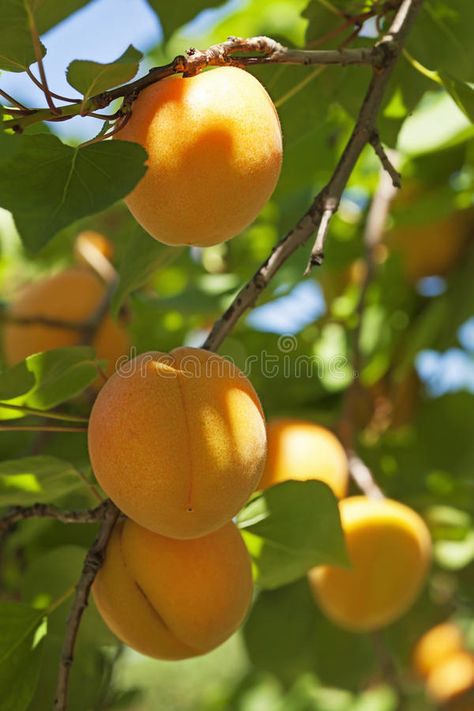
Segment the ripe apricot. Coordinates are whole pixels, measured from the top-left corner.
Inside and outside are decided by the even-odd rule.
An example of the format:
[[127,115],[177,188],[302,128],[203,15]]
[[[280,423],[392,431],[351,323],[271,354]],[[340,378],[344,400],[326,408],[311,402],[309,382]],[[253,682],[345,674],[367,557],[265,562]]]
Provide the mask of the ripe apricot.
[[474,655],[466,651],[458,651],[457,653],[450,656],[435,667],[428,677],[427,684],[427,690],[430,696],[436,701],[441,704],[452,704],[459,700],[459,707],[456,703],[455,709],[465,708],[467,710],[472,709],[472,705],[474,698],[466,698],[468,694],[474,694]]
[[415,647],[413,655],[413,665],[416,672],[421,678],[426,678],[439,665],[443,663],[458,652],[462,651],[464,646],[462,634],[458,626],[451,622],[445,622],[434,627],[427,631],[418,641]]
[[344,449],[338,439],[326,428],[305,420],[280,418],[270,421],[267,426],[268,450],[266,464],[259,488],[264,489],[277,483],[291,479],[301,480],[316,479],[327,483],[339,499],[346,494],[348,482],[348,464]]
[[361,495],[340,501],[339,506],[348,552],[352,567],[321,566],[310,571],[310,582],[315,596],[324,612],[341,627],[354,631],[371,631],[387,625],[403,614],[411,605],[420,591],[428,569],[431,551],[430,535],[422,519],[410,508],[394,500],[371,500]]
[[108,544],[104,565],[99,571],[93,586],[93,595],[97,606],[107,625],[123,642],[144,654],[161,659],[181,659],[206,653],[220,644],[233,634],[242,622],[250,605],[253,590],[250,559],[238,529],[231,523],[199,539],[184,541],[162,537],[128,520],[117,525]]
[[134,103],[130,120],[116,137],[141,144],[148,153],[147,172],[125,201],[137,221],[158,241],[171,245],[211,246],[234,237],[253,221],[274,190],[280,172],[282,157],[282,143],[280,123],[273,103],[261,83],[246,71],[232,67],[221,67],[187,78],[174,76],[156,83],[142,91]]
[[[105,292],[105,284],[90,270],[79,267],[74,267],[26,286],[10,306],[9,313],[12,318],[31,317],[41,317],[76,324],[86,321],[97,309]],[[81,344],[82,335],[80,331],[41,324],[16,324],[12,322],[6,324],[4,331],[4,351],[7,362],[12,365],[35,353],[63,347]],[[119,358],[128,352],[129,340],[125,329],[114,321],[111,316],[106,315],[91,343],[96,349],[98,358],[108,360],[108,373],[112,373]]]
[[140,355],[108,380],[97,397],[89,422],[89,451],[94,472],[103,489],[126,515],[152,531],[175,538],[195,538],[221,527],[237,513],[258,484],[265,460],[266,440],[264,417],[258,398],[250,382],[230,361],[201,349],[193,348],[177,348],[169,354],[151,352]]

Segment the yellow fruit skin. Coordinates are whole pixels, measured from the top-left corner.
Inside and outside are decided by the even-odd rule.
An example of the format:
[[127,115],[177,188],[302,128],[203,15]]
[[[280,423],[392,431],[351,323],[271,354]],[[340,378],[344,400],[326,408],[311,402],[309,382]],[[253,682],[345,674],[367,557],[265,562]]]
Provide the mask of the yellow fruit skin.
[[257,395],[247,378],[228,360],[198,348],[178,348],[170,354],[154,352],[143,354],[131,362],[126,370],[117,372],[103,387],[93,407],[89,423],[89,451],[94,472],[104,490],[127,516],[157,533],[174,538],[195,538],[221,527],[235,515],[258,485],[266,457],[266,437],[264,417]]
[[453,622],[445,622],[434,627],[429,630],[419,639],[414,650],[413,657],[413,665],[417,675],[421,678],[427,678],[434,668],[443,663],[452,656],[463,650],[463,637],[459,628]]
[[253,222],[275,188],[281,168],[282,154],[281,128],[274,105],[261,83],[246,71],[232,67],[220,67],[189,78],[170,77],[145,89],[134,103],[131,119],[115,137],[141,144],[148,153],[148,171],[125,201],[138,222],[158,241],[171,245],[210,246],[232,238]]
[[170,539],[151,532],[128,519],[116,527],[108,544],[105,562],[98,574],[93,586],[94,600],[106,624],[123,642],[144,654],[161,659],[181,659],[205,653],[218,646],[235,632],[242,622],[250,605],[253,590],[250,559],[239,531],[233,523],[229,523],[219,530],[199,539],[184,541]]
[[[25,287],[10,307],[9,314],[14,317],[31,317],[38,316],[80,324],[93,314],[98,307],[104,295],[106,287],[92,271],[85,268],[76,267],[68,269],[53,276],[36,282]],[[4,330],[4,348],[6,361],[12,365],[32,354],[57,348],[79,345],[81,341],[81,332],[42,325],[17,325],[13,323],[7,323]],[[96,348],[97,356],[108,361],[107,373],[112,373],[119,358],[127,353],[129,346],[129,340],[125,329],[107,315],[100,326],[91,344]]]
[[336,497],[341,498],[346,494],[348,483],[348,467],[346,455],[340,442],[330,431],[325,428],[304,420],[280,418],[270,421],[267,426],[268,450],[266,464],[259,488],[263,490],[277,483],[291,479],[300,480],[316,479],[325,482],[333,491]]
[[361,632],[374,630],[387,625],[402,615],[412,604],[420,591],[425,579],[431,558],[431,543],[428,529],[420,517],[411,508],[392,500],[375,501],[361,496],[345,499],[339,503],[342,524],[352,568],[348,569],[332,566],[325,566],[313,569],[310,573],[310,582],[317,601],[328,617],[345,629]]
[[[455,702],[455,700],[459,700],[459,707],[456,703],[455,709],[465,709],[470,711],[474,708],[474,655],[466,651],[459,651],[443,661],[434,668],[428,677],[427,684],[427,691],[432,698],[439,703],[446,704],[450,704]],[[469,699],[462,698],[470,692],[473,693],[473,697]],[[464,701],[467,703],[464,707]],[[449,708],[455,708],[450,705]]]

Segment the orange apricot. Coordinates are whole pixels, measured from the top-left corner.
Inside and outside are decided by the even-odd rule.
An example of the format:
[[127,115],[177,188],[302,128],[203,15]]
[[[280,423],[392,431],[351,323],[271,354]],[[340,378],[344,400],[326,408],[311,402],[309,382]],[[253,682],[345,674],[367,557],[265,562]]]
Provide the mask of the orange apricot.
[[155,658],[173,660],[201,655],[218,646],[234,633],[243,621],[251,602],[253,588],[250,558],[237,527],[232,523],[199,539],[183,541],[163,537],[128,520],[117,525],[108,544],[104,565],[99,571],[93,586],[94,600],[105,622],[116,636],[137,651]]
[[458,626],[452,622],[444,622],[428,630],[418,641],[415,647],[413,655],[413,666],[418,676],[422,678],[427,678],[434,668],[443,663],[458,652],[462,651],[464,646],[462,634]]
[[375,630],[389,624],[407,611],[419,593],[426,577],[431,557],[431,539],[427,528],[420,516],[407,506],[392,500],[371,500],[362,496],[346,498],[339,503],[342,526],[352,567],[322,566],[310,571],[310,582],[314,595],[323,611],[336,623],[346,629],[359,632]]
[[209,246],[223,242],[237,235],[253,221],[273,192],[280,173],[282,157],[282,141],[280,124],[273,102],[260,82],[245,70],[232,67],[220,67],[186,78],[175,76],[156,83],[142,91],[134,103],[130,120],[116,138],[141,144],[148,153],[147,172],[125,201],[132,214],[151,236],[164,244]]
[[89,451],[94,472],[102,488],[125,514],[150,530],[174,538],[195,538],[221,527],[237,513],[259,483],[266,454],[266,438],[264,416],[257,396],[250,382],[230,361],[204,350],[195,348],[177,348],[169,354],[154,352],[142,354],[112,376],[101,390],[93,407],[89,423]]
[[[9,314],[13,319],[25,317],[29,318],[40,317],[79,325],[95,313],[105,293],[106,286],[91,270],[80,267],[74,267],[28,285],[22,290],[9,308]],[[4,351],[7,362],[12,365],[32,354],[57,348],[80,345],[82,337],[81,331],[42,324],[22,324],[12,322],[6,324],[4,331]],[[91,343],[96,349],[98,357],[108,361],[108,373],[112,373],[119,358],[128,352],[129,340],[125,328],[114,321],[110,315],[106,315]]]
[[466,651],[460,651],[450,656],[435,667],[428,676],[427,685],[427,690],[430,696],[438,703],[447,705],[451,708],[471,710],[474,704],[474,655]]
[[280,418],[270,421],[267,426],[268,449],[267,460],[260,484],[260,489],[264,489],[277,483],[291,479],[302,480],[316,479],[326,483],[338,498],[345,496],[348,484],[348,465],[345,452],[339,440],[326,428],[305,420]]

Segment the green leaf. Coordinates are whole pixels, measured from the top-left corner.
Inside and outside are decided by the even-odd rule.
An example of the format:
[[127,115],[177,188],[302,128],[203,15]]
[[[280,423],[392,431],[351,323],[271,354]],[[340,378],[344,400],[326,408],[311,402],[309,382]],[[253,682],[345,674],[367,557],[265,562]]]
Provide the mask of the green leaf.
[[[50,409],[82,392],[85,388],[97,378],[97,361],[95,357],[95,349],[88,346],[78,346],[52,350],[28,356],[25,360],[0,374],[0,396],[3,392],[7,397],[2,398],[14,405],[22,405],[43,410]],[[12,418],[12,410],[0,409],[0,418],[7,419]],[[14,417],[19,417],[18,413],[14,413]]]
[[474,81],[474,45],[472,41],[472,29],[474,22],[474,5],[471,0],[457,0],[450,2],[443,0],[431,0],[422,5],[421,10],[408,38],[408,50],[420,63],[431,70],[446,72],[462,81]]
[[89,4],[92,0],[61,0],[61,3],[56,0],[28,0],[28,4],[34,14],[37,27],[40,34],[44,33],[67,18],[78,10]]
[[112,302],[112,312],[117,314],[123,302],[130,293],[147,282],[159,268],[163,268],[167,266],[182,253],[183,249],[165,246],[153,239],[138,225],[130,232],[118,266],[118,271],[120,279],[118,287],[114,294]]
[[473,87],[465,82],[457,80],[457,79],[444,72],[440,72],[439,75],[446,89],[458,106],[472,123],[474,123],[474,91]]
[[158,16],[165,36],[168,39],[173,33],[178,28],[194,19],[201,11],[220,6],[226,0],[186,0],[186,2],[177,2],[173,0],[148,0],[149,4]]
[[140,61],[143,55],[131,45],[116,61],[109,63],[101,63],[83,60],[75,60],[70,63],[66,72],[68,81],[79,93],[83,94],[85,100],[108,89],[130,81],[137,73]]
[[84,485],[76,469],[69,463],[51,456],[42,455],[17,459],[0,463],[0,507],[20,505],[26,506],[36,503],[50,503],[73,491],[83,487]]
[[276,588],[300,578],[312,567],[323,564],[347,565],[347,558],[336,498],[326,484],[316,481],[287,481],[268,489],[251,500],[238,516],[238,524],[241,529],[253,560],[256,571],[256,584],[262,588]]
[[307,580],[303,579],[290,585],[271,591],[264,591],[260,593],[245,624],[243,631],[246,648],[251,661],[257,670],[273,673],[286,683],[290,683],[308,671],[315,672],[322,684],[339,688],[360,688],[371,672],[374,662],[373,644],[366,635],[348,633],[338,628],[325,618],[319,610],[312,596]]
[[[49,632],[62,637],[69,612],[72,594],[81,574],[87,549],[77,545],[61,545],[41,555],[37,555],[28,567],[21,584],[22,599],[39,608],[47,608],[57,600],[64,599],[64,603],[56,608],[48,622]],[[91,643],[98,645],[112,645],[117,643],[117,639],[108,629],[103,622],[91,598],[87,613],[82,617],[81,628],[80,644]],[[67,591],[71,591],[71,597],[67,597]],[[90,533],[92,539],[94,535],[94,529]]]
[[2,602],[0,606],[0,694],[2,711],[23,711],[27,709],[33,696],[37,684],[41,659],[41,641],[46,632],[46,624],[42,617],[44,613],[25,605]]
[[62,228],[87,215],[94,214],[126,196],[144,174],[146,154],[142,147],[134,143],[115,140],[74,148],[64,145],[56,136],[42,134],[20,137],[21,145],[13,159],[0,163],[0,205],[12,212],[19,232],[27,248],[35,253]]
[[[30,29],[30,17],[34,18],[34,22],[39,34],[43,34],[77,10],[88,4],[90,0],[47,0],[3,0],[0,4],[0,68],[6,71],[21,72],[36,61]],[[42,57],[47,52],[42,45]]]
[[[36,60],[29,26],[28,16],[23,0],[2,0],[0,7],[0,69],[12,72],[22,72]],[[43,54],[46,52],[43,47]]]

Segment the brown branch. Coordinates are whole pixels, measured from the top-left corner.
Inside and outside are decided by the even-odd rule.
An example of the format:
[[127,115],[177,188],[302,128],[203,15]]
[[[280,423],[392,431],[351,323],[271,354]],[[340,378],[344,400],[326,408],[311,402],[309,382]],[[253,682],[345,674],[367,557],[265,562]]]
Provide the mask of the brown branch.
[[74,657],[75,644],[83,614],[88,604],[90,590],[98,571],[102,565],[106,548],[114,526],[119,516],[119,511],[109,499],[104,505],[103,522],[96,539],[86,555],[81,576],[77,585],[75,595],[69,615],[63,645],[54,704],[55,711],[66,711],[68,694],[69,676]]
[[398,189],[401,188],[401,176],[400,174],[393,165],[383,147],[378,132],[374,130],[370,138],[370,143],[374,149],[375,152],[382,164],[383,168],[387,171],[391,178],[393,186]]
[[61,510],[54,506],[42,503],[37,503],[27,507],[14,507],[7,513],[0,518],[0,535],[21,521],[36,517],[53,519],[65,523],[92,523],[104,519],[108,505],[107,500],[95,508],[90,510]]
[[388,32],[377,45],[386,57],[384,67],[375,70],[350,138],[330,180],[317,196],[308,210],[301,218],[297,224],[277,245],[249,282],[242,288],[224,314],[214,325],[203,345],[208,351],[217,349],[241,317],[254,303],[258,297],[281,267],[297,248],[304,244],[318,228],[325,212],[334,212],[337,208],[344,189],[363,150],[368,143],[375,129],[376,121],[386,88],[410,27],[422,3],[422,0],[403,0]]
[[40,121],[53,121],[68,120],[78,115],[86,116],[108,106],[116,99],[124,98],[124,109],[147,87],[163,79],[176,74],[191,76],[210,66],[234,66],[242,68],[263,64],[324,65],[365,65],[380,69],[384,68],[390,60],[385,47],[379,43],[373,47],[323,50],[288,48],[270,38],[261,36],[247,39],[231,37],[226,41],[212,46],[205,50],[191,49],[184,55],[180,55],[168,64],[153,68],[144,76],[127,84],[96,95],[86,100],[78,100],[67,106],[57,107],[52,104],[52,94],[47,86],[42,61],[38,60],[41,82],[34,77],[33,81],[42,88],[48,101],[49,109],[30,109],[28,116],[20,117],[4,122],[4,126],[20,132],[27,126]]

